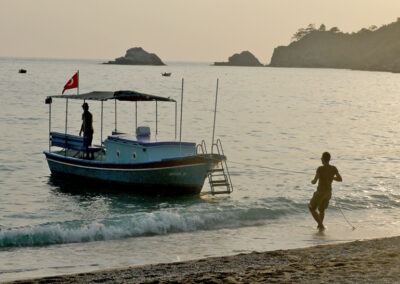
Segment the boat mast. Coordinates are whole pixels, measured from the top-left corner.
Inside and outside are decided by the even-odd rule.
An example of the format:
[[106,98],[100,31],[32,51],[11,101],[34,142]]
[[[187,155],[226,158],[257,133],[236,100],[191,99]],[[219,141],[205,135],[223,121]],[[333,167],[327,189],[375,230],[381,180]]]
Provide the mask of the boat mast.
[[213,153],[214,137],[215,132],[216,116],[217,106],[218,90],[218,86],[219,80],[217,77],[216,93],[215,101],[214,118],[213,126],[212,139],[211,150],[211,154]]
[[182,81],[181,96],[181,107],[180,124],[180,153],[181,151],[181,146],[182,130],[182,123],[183,107],[183,96],[184,84],[184,80],[182,77]]

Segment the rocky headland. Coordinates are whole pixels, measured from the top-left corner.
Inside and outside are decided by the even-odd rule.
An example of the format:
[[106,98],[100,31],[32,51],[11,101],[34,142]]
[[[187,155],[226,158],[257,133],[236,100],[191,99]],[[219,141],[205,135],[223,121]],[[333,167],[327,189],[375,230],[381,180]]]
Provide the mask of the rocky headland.
[[156,54],[147,52],[140,47],[135,47],[127,50],[125,56],[117,58],[113,61],[109,61],[104,64],[107,64],[131,65],[165,65],[162,61]]
[[244,51],[239,54],[235,54],[230,57],[229,56],[228,62],[214,62],[214,66],[264,66],[259,61],[253,54],[248,51]]
[[275,48],[269,66],[276,67],[302,67],[325,68],[339,68],[363,70],[380,71],[400,72],[400,18],[395,22],[378,28],[374,25],[369,28],[364,28],[355,33],[343,33],[336,27],[326,30],[325,25],[321,25],[317,30],[312,24],[306,28],[298,30],[293,37],[294,41],[287,46],[280,46]]

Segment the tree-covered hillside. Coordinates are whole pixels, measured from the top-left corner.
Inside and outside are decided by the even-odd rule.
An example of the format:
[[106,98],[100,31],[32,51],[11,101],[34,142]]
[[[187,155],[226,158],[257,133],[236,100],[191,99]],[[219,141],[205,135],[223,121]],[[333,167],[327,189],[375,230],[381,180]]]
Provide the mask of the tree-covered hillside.
[[281,67],[307,67],[330,68],[343,68],[365,70],[374,70],[400,72],[400,18],[395,22],[378,28],[374,25],[369,28],[364,28],[355,33],[343,33],[336,27],[327,30],[324,24],[317,28],[312,25],[298,30],[293,36],[293,42],[287,46],[280,46],[275,49],[271,61],[270,66]]

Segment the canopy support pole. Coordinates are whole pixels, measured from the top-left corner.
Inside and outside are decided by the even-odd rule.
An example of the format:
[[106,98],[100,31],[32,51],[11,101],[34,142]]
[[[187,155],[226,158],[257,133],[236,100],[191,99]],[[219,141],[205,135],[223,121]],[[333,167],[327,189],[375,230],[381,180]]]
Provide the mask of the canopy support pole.
[[[67,139],[67,135],[68,119],[68,97],[66,100],[66,111],[65,126],[65,144],[69,143],[68,142]],[[67,152],[67,148],[65,148],[64,154],[66,157]]]
[[175,142],[177,138],[177,103],[175,100]]
[[135,126],[134,133],[136,133],[137,127],[137,121],[138,120],[137,116],[138,118],[137,113],[137,101],[135,101]]
[[181,107],[180,124],[180,154],[181,152],[181,147],[182,131],[182,123],[183,107],[183,98],[184,84],[184,80],[182,77],[182,81],[181,96]]
[[51,152],[51,103],[49,103],[49,152]]
[[114,102],[115,100],[115,132],[117,132],[117,101],[115,98]]
[[101,159],[102,161],[103,153],[103,142],[102,144],[103,138],[102,140],[103,134],[103,100],[101,100],[101,135],[100,139],[101,155]]
[[211,150],[211,154],[213,153],[214,137],[215,131],[216,119],[217,105],[218,91],[218,87],[219,79],[217,79],[216,92],[215,102],[214,117],[213,127],[212,138]]
[[156,138],[157,140],[158,128],[158,104],[156,100]]

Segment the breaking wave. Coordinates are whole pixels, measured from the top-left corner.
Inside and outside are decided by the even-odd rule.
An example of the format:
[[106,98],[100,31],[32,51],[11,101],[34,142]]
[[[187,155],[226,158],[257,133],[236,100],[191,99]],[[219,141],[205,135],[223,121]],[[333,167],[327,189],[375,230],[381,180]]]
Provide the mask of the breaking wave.
[[289,209],[285,211],[281,209],[269,209],[261,206],[254,208],[248,208],[231,206],[227,208],[219,207],[210,210],[205,210],[201,208],[169,210],[158,210],[154,212],[142,212],[110,218],[86,220],[87,221],[78,220],[55,223],[48,223],[31,226],[7,229],[0,229],[0,248],[39,246],[108,240],[112,240],[143,236],[164,235],[172,233],[187,232],[191,232],[199,230],[212,230],[216,229],[263,225],[267,222],[278,218],[284,214],[289,213]]
[[[277,197],[273,198],[262,198],[246,203],[241,202],[215,203],[202,203],[172,207],[167,204],[163,207],[149,209],[145,211],[123,212],[112,217],[80,219],[61,222],[51,222],[30,226],[11,228],[0,227],[0,248],[43,246],[57,244],[62,244],[112,240],[187,232],[193,232],[203,230],[215,230],[227,228],[237,228],[249,226],[259,226],[266,225],[290,214],[308,214],[308,199],[297,202],[284,197]],[[350,196],[343,198],[333,198],[330,210],[338,210],[339,206],[344,210],[353,210],[373,208],[399,208],[400,195],[377,194],[376,191],[374,195],[369,194],[363,198],[358,196],[356,203]]]

